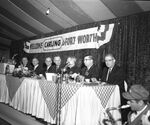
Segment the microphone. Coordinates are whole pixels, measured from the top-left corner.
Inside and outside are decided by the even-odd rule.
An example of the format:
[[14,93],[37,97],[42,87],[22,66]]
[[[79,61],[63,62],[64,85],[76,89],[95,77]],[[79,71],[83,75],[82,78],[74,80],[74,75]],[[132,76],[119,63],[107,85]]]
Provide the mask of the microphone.
[[108,108],[109,112],[111,110],[116,110],[129,108],[131,106],[129,105],[123,105],[120,107],[112,107]]
[[66,63],[65,67],[66,69],[69,65],[69,61],[68,63]]
[[69,65],[69,63],[67,63],[62,70],[62,72],[66,72],[66,70]]

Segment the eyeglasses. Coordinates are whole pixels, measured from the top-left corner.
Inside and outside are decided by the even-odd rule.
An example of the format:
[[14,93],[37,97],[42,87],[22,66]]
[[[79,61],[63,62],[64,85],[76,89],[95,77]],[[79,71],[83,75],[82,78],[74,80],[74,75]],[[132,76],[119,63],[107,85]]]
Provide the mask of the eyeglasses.
[[51,60],[47,60],[44,62],[53,62]]
[[87,61],[92,59],[84,59],[84,61]]
[[108,59],[110,60],[105,60],[105,62],[110,62],[114,60],[115,59]]

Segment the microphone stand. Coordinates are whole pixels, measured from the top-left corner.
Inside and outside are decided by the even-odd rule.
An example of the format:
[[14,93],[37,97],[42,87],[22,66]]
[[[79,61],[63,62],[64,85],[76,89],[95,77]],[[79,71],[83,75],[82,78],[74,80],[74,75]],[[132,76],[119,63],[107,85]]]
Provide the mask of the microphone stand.
[[56,117],[56,125],[60,125],[61,123],[61,100],[62,90],[63,76],[64,72],[65,71],[61,70],[61,73],[58,80],[57,85],[57,91],[58,89],[57,94],[57,111],[56,114],[57,112]]
[[61,68],[61,73],[57,83],[58,83],[57,86],[58,86],[57,89],[58,89],[57,94],[57,112],[56,112],[57,114],[56,117],[57,115],[56,120],[56,125],[60,125],[61,123],[61,100],[62,90],[62,86],[64,79],[63,80],[64,74],[66,71],[68,66],[68,62],[62,70]]

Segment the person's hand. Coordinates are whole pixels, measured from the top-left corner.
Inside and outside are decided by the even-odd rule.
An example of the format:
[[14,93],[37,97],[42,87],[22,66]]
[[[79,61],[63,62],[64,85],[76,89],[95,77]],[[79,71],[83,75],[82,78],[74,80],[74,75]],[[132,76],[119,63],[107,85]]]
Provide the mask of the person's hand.
[[91,78],[91,81],[95,83],[97,83],[98,82],[96,78]]
[[148,119],[150,116],[150,110],[146,113],[148,114],[143,115],[141,119],[142,121],[142,125],[150,125],[150,120]]
[[78,75],[79,80],[80,82],[84,82],[85,77],[81,75]]
[[72,78],[77,79],[75,78],[79,75],[76,73],[74,73],[70,75]]
[[102,85],[108,84],[105,82],[101,82],[101,86]]

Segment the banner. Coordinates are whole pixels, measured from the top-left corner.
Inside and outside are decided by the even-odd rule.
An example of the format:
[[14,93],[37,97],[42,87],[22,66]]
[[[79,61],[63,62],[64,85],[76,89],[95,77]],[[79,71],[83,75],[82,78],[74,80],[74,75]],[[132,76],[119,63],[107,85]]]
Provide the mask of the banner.
[[95,48],[97,49],[104,44],[109,42],[111,38],[114,26],[114,24],[108,24],[106,25],[101,25],[97,27],[90,28],[67,33],[59,35],[48,37],[43,38],[29,41],[26,41],[24,44],[24,51],[28,53],[46,53],[51,52],[68,51],[72,50],[89,49]]

